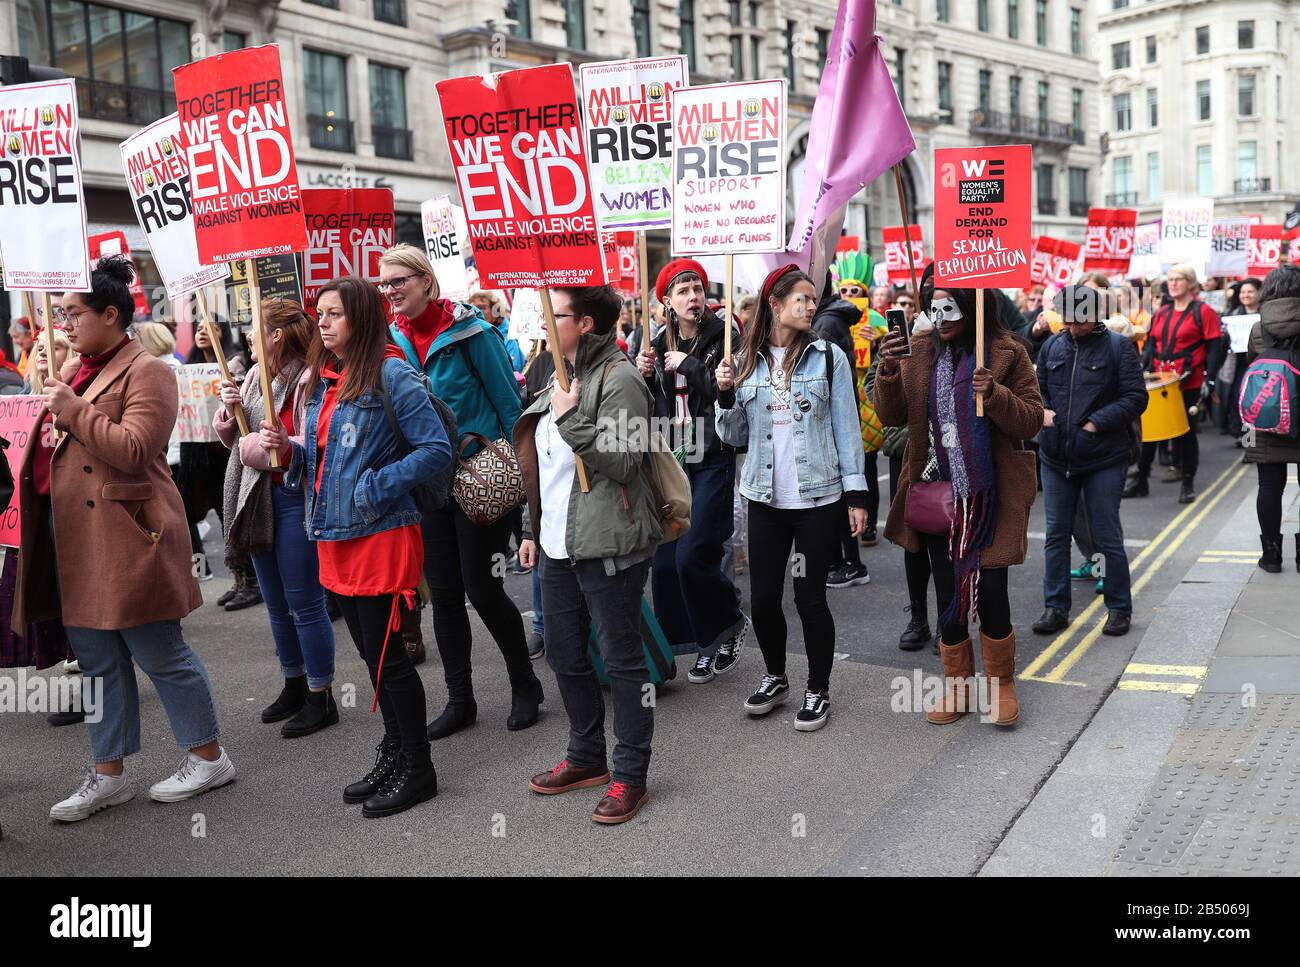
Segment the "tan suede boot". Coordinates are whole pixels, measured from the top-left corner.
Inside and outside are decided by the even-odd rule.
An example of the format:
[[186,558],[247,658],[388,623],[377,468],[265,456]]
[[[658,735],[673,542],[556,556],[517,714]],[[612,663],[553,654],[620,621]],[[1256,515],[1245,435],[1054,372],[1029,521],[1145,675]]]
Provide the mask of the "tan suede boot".
[[974,708],[970,685],[974,676],[974,658],[972,640],[968,638],[957,645],[950,645],[941,642],[939,647],[945,674],[944,695],[940,705],[926,713],[926,720],[933,724],[950,724]]
[[984,670],[989,680],[990,707],[988,712],[990,721],[995,725],[1009,726],[1019,719],[1019,708],[1014,679],[1015,653],[1015,633],[1013,628],[1011,635],[1003,639],[993,639],[981,633],[981,647]]

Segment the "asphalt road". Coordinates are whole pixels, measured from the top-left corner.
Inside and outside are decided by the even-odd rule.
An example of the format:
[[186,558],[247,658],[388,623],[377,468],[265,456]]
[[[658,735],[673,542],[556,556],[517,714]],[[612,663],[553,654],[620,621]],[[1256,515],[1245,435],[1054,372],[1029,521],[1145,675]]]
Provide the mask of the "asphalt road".
[[[136,800],[69,827],[50,823],[47,809],[74,788],[89,756],[84,726],[52,729],[39,714],[0,714],[0,874],[442,874],[975,873],[1081,731],[1120,674],[1159,605],[1255,481],[1226,437],[1202,436],[1201,498],[1188,509],[1176,504],[1176,486],[1152,481],[1152,497],[1124,503],[1124,522],[1138,588],[1132,634],[1122,639],[1098,637],[1103,612],[1089,585],[1075,584],[1075,624],[1058,638],[1038,638],[1028,627],[1041,610],[1041,536],[1030,540],[1030,559],[1011,576],[1012,610],[1019,632],[1021,723],[1006,731],[969,717],[942,729],[890,706],[897,678],[941,671],[937,655],[899,651],[896,640],[908,617],[900,551],[886,542],[864,551],[871,584],[830,593],[842,655],[832,679],[834,710],[829,726],[811,735],[792,730],[793,706],[752,721],[739,708],[763,670],[753,641],[735,673],[704,686],[686,684],[687,657],[679,658],[679,680],[659,694],[650,801],[633,823],[607,829],[589,821],[600,790],[536,797],[524,786],[529,775],[558,761],[565,747],[565,720],[549,669],[537,665],[548,694],[541,723],[520,734],[505,731],[510,696],[499,654],[473,615],[480,720],[472,729],[433,745],[441,792],[436,799],[398,817],[369,821],[341,802],[340,789],[369,768],[380,729],[369,713],[370,691],[360,660],[339,623],[338,691],[356,696],[337,727],[305,739],[286,741],[257,715],[278,689],[278,669],[262,607],[231,614],[208,604],[185,621],[186,637],[206,661],[215,686],[226,746],[240,774],[235,784],[185,804],[161,805],[147,801],[146,786],[169,773],[180,760],[155,693],[142,676],[144,750],[127,764],[137,786]],[[445,699],[428,610],[423,623],[431,658],[421,669],[432,715]],[[787,590],[792,679],[804,673],[800,631]],[[523,611],[531,608],[529,578],[512,575],[507,586]],[[209,602],[229,585],[222,575],[202,587]],[[1041,500],[1031,516],[1031,536],[1043,531]]]

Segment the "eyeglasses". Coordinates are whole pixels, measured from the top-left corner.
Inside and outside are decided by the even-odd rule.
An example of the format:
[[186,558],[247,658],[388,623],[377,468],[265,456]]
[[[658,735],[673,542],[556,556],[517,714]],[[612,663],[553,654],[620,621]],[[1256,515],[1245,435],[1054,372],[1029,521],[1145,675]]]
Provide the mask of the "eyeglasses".
[[67,328],[79,324],[79,320],[85,315],[93,311],[89,309],[81,309],[70,313],[66,311],[61,307],[55,306],[53,310],[54,319],[57,326],[61,328]]
[[403,287],[409,280],[416,276],[412,274],[408,274],[388,281],[382,281],[377,284],[377,288],[381,291],[389,291]]

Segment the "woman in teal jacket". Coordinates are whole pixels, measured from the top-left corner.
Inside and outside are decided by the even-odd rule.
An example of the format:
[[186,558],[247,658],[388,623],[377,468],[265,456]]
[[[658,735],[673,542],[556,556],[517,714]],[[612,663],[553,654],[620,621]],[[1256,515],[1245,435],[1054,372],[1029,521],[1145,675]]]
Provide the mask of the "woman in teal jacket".
[[[512,732],[535,724],[543,697],[542,686],[531,667],[521,614],[504,589],[503,579],[511,531],[511,514],[488,526],[475,526],[453,501],[449,507],[426,514],[422,523],[425,547],[424,571],[430,592],[435,634],[448,687],[448,705],[428,726],[429,739],[440,739],[474,723],[477,713],[471,666],[472,633],[464,603],[466,596],[495,640],[505,660],[512,691],[512,707],[505,726]],[[520,412],[520,399],[512,366],[501,335],[472,305],[441,299],[434,270],[423,252],[404,243],[388,250],[380,259],[381,288],[393,308],[392,336],[410,363],[427,376],[432,392],[451,408],[457,419],[460,441],[453,441],[453,452],[463,442],[462,460],[472,456],[481,446],[470,434],[509,441]]]

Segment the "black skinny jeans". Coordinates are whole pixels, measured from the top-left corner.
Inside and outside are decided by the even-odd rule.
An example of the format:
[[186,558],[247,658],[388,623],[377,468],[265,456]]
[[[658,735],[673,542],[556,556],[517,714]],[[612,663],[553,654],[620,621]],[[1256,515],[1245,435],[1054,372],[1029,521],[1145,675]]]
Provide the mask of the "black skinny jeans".
[[[1189,432],[1172,440],[1174,463],[1180,468],[1184,479],[1194,478],[1199,465],[1198,425],[1200,421],[1199,412],[1196,417],[1189,417]],[[1138,466],[1139,476],[1147,477],[1155,459],[1158,443],[1143,443]],[[1184,404],[1186,408],[1199,404],[1201,391],[1199,386],[1196,390],[1183,390]]]
[[[1004,639],[1012,633],[1012,629],[1008,591],[1008,568],[981,568],[978,592],[978,611],[981,633],[987,632],[991,639]],[[920,535],[924,551],[928,554],[935,583],[939,615],[943,614],[951,604],[955,591],[955,582],[952,562],[948,554],[949,536],[944,535]],[[963,623],[941,624],[942,643],[949,645],[959,644],[970,637],[968,625]]]
[[[880,490],[878,480],[878,450],[864,453],[864,463],[867,486],[866,496],[867,530],[875,529],[877,525],[880,499]],[[847,502],[843,502],[843,512],[840,534],[841,557],[844,562],[854,565],[862,564],[858,538],[852,536],[851,525],[847,512]]]
[[1257,464],[1258,486],[1256,506],[1261,535],[1268,537],[1275,537],[1281,534],[1282,516],[1282,496],[1286,485],[1288,464],[1282,463]]
[[528,655],[521,613],[503,588],[512,522],[509,514],[489,526],[475,526],[458,507],[429,513],[423,522],[424,572],[429,586],[435,635],[443,665],[450,700],[463,702],[473,698],[471,651],[473,633],[464,603],[467,595],[504,657],[513,691],[528,691],[536,680]]
[[796,607],[801,622],[809,666],[808,690],[827,692],[834,654],[835,624],[826,599],[826,577],[839,549],[840,518],[847,515],[842,500],[812,509],[778,509],[756,501],[749,501],[749,552],[753,627],[769,674],[785,675],[787,627],[782,604],[787,565],[792,548],[804,557],[795,560],[794,593]]
[[[407,654],[400,630],[388,631],[394,601],[392,595],[354,597],[334,595],[355,645],[368,668],[372,689],[378,684],[378,698],[386,736],[391,739],[400,738],[402,752],[428,756],[429,742],[426,732],[426,706],[423,685]],[[381,651],[383,668],[379,675]],[[389,635],[386,652],[383,644]],[[405,611],[404,602],[399,607]]]

